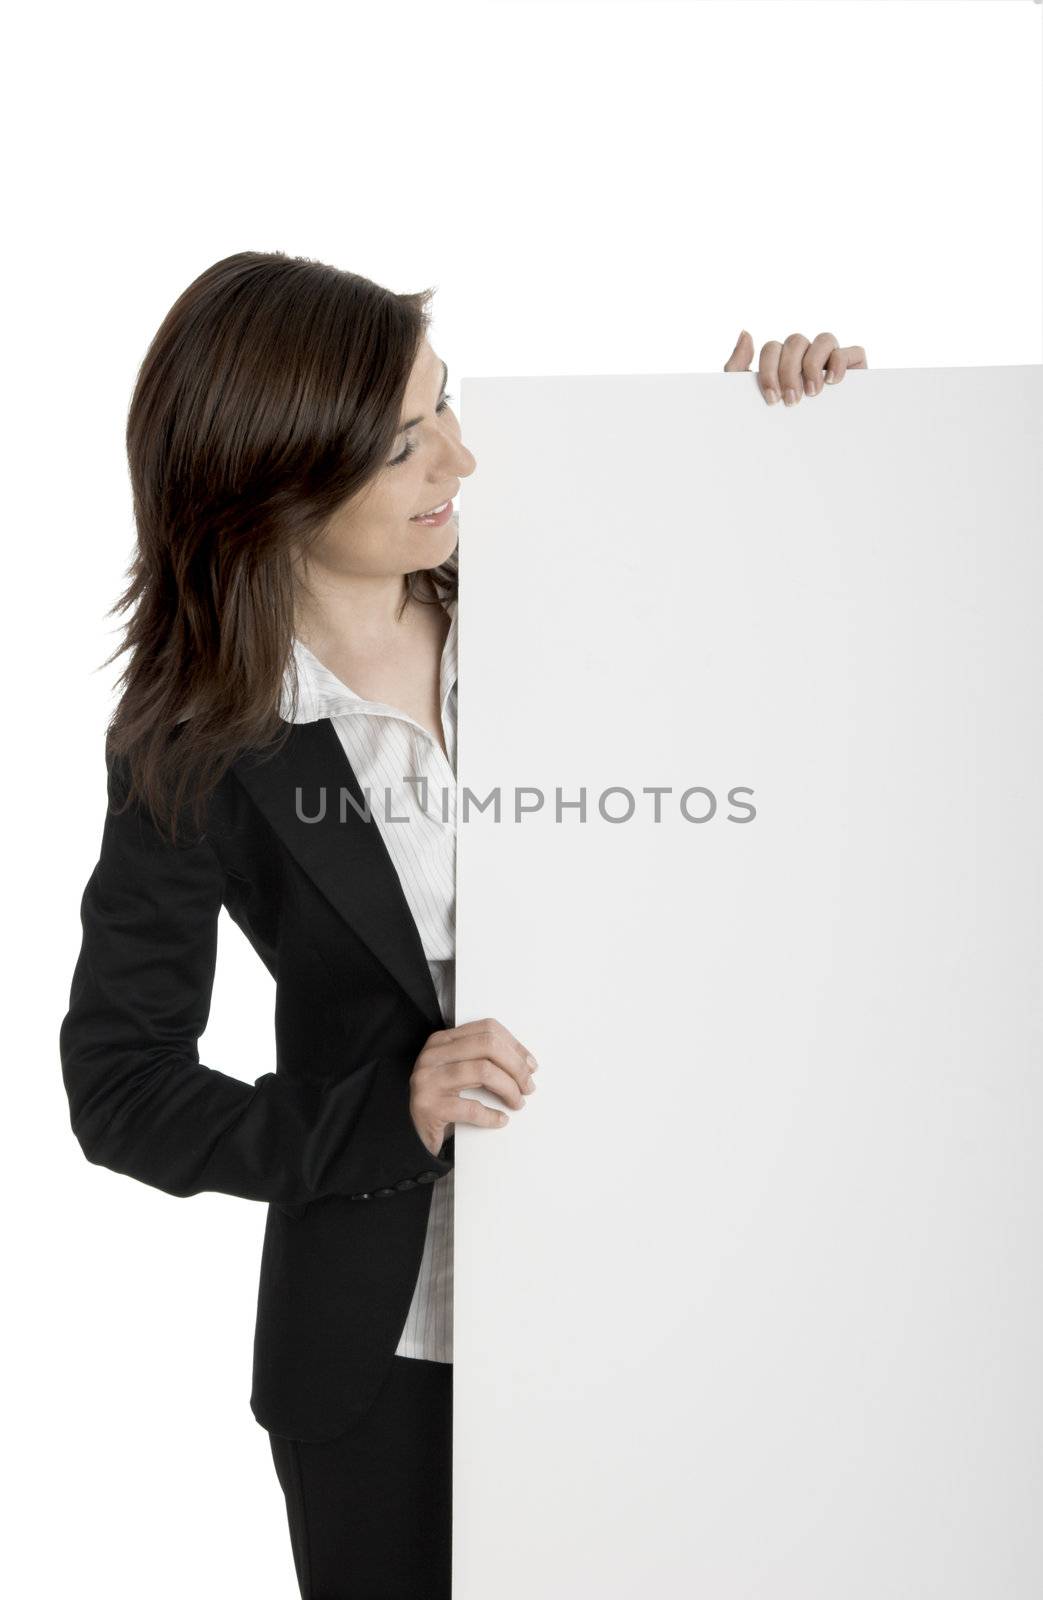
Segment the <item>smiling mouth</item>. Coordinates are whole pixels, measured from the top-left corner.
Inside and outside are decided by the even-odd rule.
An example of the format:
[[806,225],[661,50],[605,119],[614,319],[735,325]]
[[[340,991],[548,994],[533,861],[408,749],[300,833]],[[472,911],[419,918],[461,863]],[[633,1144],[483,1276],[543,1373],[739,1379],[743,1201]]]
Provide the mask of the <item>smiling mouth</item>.
[[451,498],[444,501],[439,505],[424,513],[413,516],[409,520],[424,521],[438,519],[447,514],[451,510],[452,502]]

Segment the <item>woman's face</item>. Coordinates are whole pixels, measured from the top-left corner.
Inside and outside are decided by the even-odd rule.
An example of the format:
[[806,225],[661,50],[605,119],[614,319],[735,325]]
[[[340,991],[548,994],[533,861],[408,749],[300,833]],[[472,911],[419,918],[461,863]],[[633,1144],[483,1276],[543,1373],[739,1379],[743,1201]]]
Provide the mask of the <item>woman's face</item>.
[[364,491],[333,515],[321,539],[308,552],[308,564],[341,575],[391,577],[437,566],[448,558],[457,544],[458,530],[455,511],[441,527],[410,520],[435,508],[458,494],[460,480],[474,472],[475,458],[461,442],[459,422],[445,399],[445,366],[425,338],[410,377],[400,421],[402,425],[383,470]]

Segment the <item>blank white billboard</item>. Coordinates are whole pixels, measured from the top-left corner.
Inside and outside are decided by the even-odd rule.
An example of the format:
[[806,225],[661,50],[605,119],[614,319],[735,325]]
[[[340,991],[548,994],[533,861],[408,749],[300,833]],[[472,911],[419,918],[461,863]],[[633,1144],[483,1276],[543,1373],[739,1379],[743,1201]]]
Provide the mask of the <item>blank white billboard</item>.
[[765,406],[754,374],[465,379],[464,432],[479,462],[461,507],[457,1022],[495,1015],[536,1054],[538,1090],[502,1131],[457,1126],[454,1551],[457,1600],[632,1600],[638,1595],[716,1600],[1036,1600],[1043,1591],[1043,1003],[1041,788],[1043,368],[1014,366],[856,372],[793,408]]

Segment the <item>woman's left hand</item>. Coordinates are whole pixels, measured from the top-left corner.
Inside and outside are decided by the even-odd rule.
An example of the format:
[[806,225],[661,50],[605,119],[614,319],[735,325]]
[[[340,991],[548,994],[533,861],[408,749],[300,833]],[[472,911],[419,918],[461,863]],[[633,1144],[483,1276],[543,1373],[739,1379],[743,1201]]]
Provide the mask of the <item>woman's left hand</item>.
[[[776,403],[782,394],[787,404],[797,404],[803,393],[813,397],[827,384],[840,383],[847,369],[867,369],[865,350],[859,346],[840,347],[832,333],[820,333],[812,342],[800,333],[790,334],[785,343],[770,340],[761,350],[758,375],[761,391],[768,404]],[[733,352],[723,368],[725,372],[749,370],[755,348],[752,336],[743,329]]]

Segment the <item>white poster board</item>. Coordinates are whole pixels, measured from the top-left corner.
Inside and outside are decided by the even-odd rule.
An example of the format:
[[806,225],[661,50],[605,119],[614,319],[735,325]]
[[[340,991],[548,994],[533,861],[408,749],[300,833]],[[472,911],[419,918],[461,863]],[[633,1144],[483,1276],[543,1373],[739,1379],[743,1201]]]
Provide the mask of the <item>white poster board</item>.
[[[638,1595],[715,1600],[1036,1600],[1043,1591],[1043,884],[1040,815],[1043,368],[858,371],[795,408],[765,406],[754,374],[466,379],[462,392],[464,429],[479,466],[462,499],[457,1021],[498,1016],[540,1060],[532,1102],[501,1131],[457,1127],[454,1588],[457,1600],[632,1600]],[[543,791],[543,809],[514,821],[515,792]],[[501,816],[464,807],[499,788]],[[556,790],[588,806],[554,815]]]

